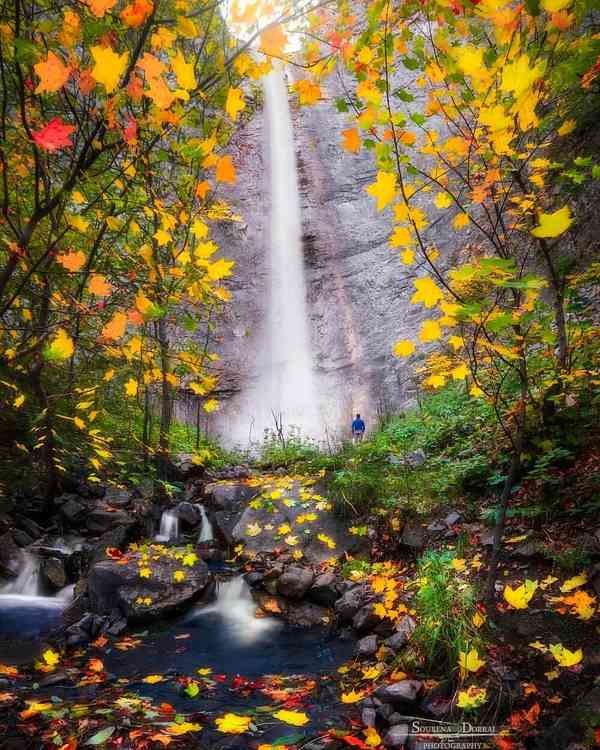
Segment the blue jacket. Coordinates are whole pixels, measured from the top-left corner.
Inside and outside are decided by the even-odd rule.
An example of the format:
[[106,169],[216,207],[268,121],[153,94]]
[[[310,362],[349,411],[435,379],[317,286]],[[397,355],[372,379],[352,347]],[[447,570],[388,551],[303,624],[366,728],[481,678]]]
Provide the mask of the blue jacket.
[[365,424],[363,420],[361,419],[355,419],[352,423],[352,428],[351,428],[353,433],[360,432],[364,432],[365,430]]

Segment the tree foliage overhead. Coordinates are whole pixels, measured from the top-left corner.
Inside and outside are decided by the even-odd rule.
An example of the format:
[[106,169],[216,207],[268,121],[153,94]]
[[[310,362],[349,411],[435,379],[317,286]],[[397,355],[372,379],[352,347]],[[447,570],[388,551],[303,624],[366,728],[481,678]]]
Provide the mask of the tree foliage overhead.
[[186,0],[73,0],[66,2],[3,2],[0,20],[1,127],[0,360],[3,399],[10,411],[19,410],[25,417],[27,439],[18,443],[20,450],[41,457],[50,491],[54,487],[74,446],[87,461],[92,476],[113,456],[108,438],[98,427],[104,411],[140,408],[148,420],[149,400],[159,398],[161,414],[160,451],[166,454],[174,391],[182,386],[200,398],[207,413],[217,407],[211,349],[214,312],[231,297],[222,282],[232,274],[233,262],[221,256],[210,232],[214,222],[235,220],[235,215],[220,194],[221,187],[236,182],[236,166],[226,147],[236,123],[254,103],[253,83],[270,69],[269,54],[275,54],[288,40],[281,24],[299,9],[281,2],[260,25],[259,9],[232,8],[232,23],[245,24],[245,40],[239,41],[229,33],[220,3],[193,3]]

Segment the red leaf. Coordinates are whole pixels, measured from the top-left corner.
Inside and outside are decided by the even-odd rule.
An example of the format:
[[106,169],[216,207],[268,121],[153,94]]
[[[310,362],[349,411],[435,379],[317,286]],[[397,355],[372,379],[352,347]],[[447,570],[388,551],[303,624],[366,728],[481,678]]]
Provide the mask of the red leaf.
[[124,138],[127,144],[131,145],[137,143],[137,133],[138,129],[136,120],[134,118],[130,118],[123,132]]
[[365,742],[359,738],[351,735],[347,735],[342,737],[341,736],[341,740],[350,746],[359,748],[362,750],[369,750],[369,746]]
[[34,141],[39,147],[52,152],[64,147],[70,147],[73,145],[69,137],[76,127],[64,123],[60,118],[56,117],[40,130],[32,133],[32,137]]

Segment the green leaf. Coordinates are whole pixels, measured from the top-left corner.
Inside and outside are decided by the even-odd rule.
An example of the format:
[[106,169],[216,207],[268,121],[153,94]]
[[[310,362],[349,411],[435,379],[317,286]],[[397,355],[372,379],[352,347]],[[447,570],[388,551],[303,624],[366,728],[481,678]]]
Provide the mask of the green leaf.
[[414,101],[415,97],[405,90],[401,88],[394,91],[394,95],[402,101],[409,103]]
[[38,55],[38,51],[35,45],[31,42],[25,39],[17,38],[14,43],[15,55],[15,60],[21,64],[31,64],[35,62]]
[[198,684],[193,682],[188,684],[184,691],[190,698],[194,698],[199,694],[200,690]]
[[87,745],[91,745],[95,746],[100,745],[107,741],[113,734],[115,730],[115,726],[108,726],[97,733],[88,739],[84,744]]
[[420,63],[418,59],[406,56],[402,60],[404,66],[408,69],[413,71],[419,69]]
[[288,745],[292,745],[296,744],[305,738],[303,734],[295,733],[278,738],[270,744],[274,747],[282,747]]
[[506,328],[512,324],[512,314],[504,313],[490,320],[486,324],[486,328],[491,331],[496,333]]
[[410,118],[415,124],[419,125],[423,125],[426,121],[426,117],[423,115],[419,113],[411,113]]
[[335,102],[336,107],[337,111],[341,113],[345,113],[348,112],[349,108],[347,103],[345,99],[341,98],[337,98]]
[[525,7],[530,16],[536,17],[540,15],[540,0],[525,0]]

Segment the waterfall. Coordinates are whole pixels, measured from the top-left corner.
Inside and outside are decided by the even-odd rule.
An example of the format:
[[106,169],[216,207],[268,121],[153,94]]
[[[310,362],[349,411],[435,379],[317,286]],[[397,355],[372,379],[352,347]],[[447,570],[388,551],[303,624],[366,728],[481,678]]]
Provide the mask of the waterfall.
[[170,510],[165,510],[162,514],[160,522],[159,532],[155,538],[156,541],[161,542],[176,541],[179,536],[179,520],[177,514]]
[[204,505],[200,504],[198,506],[201,516],[201,530],[198,539],[198,543],[206,543],[211,541],[214,539],[213,528],[211,523],[207,516],[206,511]]
[[40,584],[39,575],[39,559],[35,556],[28,552],[22,551],[23,564],[17,578],[5,585],[1,590],[1,594],[20,595],[34,597],[39,595]]
[[252,597],[250,589],[241,575],[218,583],[217,600],[212,605],[197,607],[191,615],[193,619],[207,615],[216,615],[221,619],[228,636],[238,643],[243,644],[248,644],[258,639],[268,631],[281,626],[281,622],[269,617],[256,617],[256,605]]
[[241,444],[262,440],[265,430],[276,430],[275,417],[286,435],[294,428],[306,437],[321,437],[322,429],[315,386],[306,294],[298,180],[293,129],[285,75],[281,69],[274,69],[264,80],[269,172],[270,212],[268,243],[269,291],[263,340],[258,349],[253,382],[241,396],[230,416],[226,437]]

